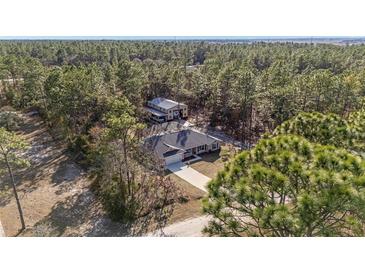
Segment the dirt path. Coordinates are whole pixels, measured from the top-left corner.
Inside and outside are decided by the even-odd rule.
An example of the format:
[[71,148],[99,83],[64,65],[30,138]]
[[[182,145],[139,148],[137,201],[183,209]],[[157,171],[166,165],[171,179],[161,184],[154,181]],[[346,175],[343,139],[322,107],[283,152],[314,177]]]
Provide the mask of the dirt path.
[[[25,137],[31,146],[26,154],[31,163],[31,167],[16,174],[17,187],[24,213],[27,229],[20,236],[133,236],[138,235],[138,229],[127,228],[121,224],[110,220],[103,211],[95,196],[89,189],[90,183],[85,172],[77,165],[68,154],[64,145],[52,139],[41,119],[29,113],[22,115],[25,122],[19,133]],[[3,178],[5,183],[0,183],[0,216],[6,235],[11,236],[16,235],[20,227],[20,223],[17,209],[13,194],[7,183],[7,178]]]
[[200,237],[204,236],[202,232],[203,228],[207,225],[209,221],[209,217],[205,216],[201,216],[196,218],[188,219],[184,221],[176,223],[173,224],[166,227],[161,231],[159,231],[152,233],[147,234],[147,236],[160,237]]

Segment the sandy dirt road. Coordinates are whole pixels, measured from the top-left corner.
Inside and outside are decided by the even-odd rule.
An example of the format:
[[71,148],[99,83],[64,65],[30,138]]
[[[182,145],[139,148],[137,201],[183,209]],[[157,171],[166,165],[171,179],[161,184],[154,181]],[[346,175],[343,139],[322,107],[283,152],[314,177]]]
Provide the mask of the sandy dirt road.
[[202,232],[203,228],[207,225],[209,221],[209,217],[207,216],[203,216],[195,218],[189,219],[188,219],[184,221],[176,223],[173,224],[166,227],[161,231],[159,231],[152,233],[147,234],[146,236],[153,237],[200,237],[204,236]]

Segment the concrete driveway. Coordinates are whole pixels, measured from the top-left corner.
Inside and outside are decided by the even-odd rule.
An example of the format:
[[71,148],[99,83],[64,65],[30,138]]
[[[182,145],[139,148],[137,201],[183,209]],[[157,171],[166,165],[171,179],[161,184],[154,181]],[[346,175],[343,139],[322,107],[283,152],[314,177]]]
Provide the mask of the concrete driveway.
[[206,187],[207,183],[212,179],[204,175],[192,168],[188,166],[181,162],[179,162],[167,166],[168,169],[176,175],[196,187],[206,192]]

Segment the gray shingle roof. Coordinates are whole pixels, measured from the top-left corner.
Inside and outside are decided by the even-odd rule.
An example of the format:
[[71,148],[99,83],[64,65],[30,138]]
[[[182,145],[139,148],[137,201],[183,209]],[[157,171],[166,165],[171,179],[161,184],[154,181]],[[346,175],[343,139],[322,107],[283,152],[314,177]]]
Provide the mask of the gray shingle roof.
[[220,141],[219,140],[209,135],[192,130],[187,129],[172,133],[168,133],[161,135],[156,135],[145,139],[144,145],[148,149],[153,151],[161,158],[165,157],[167,152],[174,150],[185,150],[207,144],[210,145],[216,141]]
[[[178,105],[179,105],[179,103],[175,101],[168,99],[159,97],[150,101],[151,103],[160,107],[167,110],[172,108]],[[185,105],[181,103],[180,103],[180,105]]]
[[167,157],[181,153],[184,153],[184,150],[178,149],[172,149],[164,153],[163,154],[164,157]]

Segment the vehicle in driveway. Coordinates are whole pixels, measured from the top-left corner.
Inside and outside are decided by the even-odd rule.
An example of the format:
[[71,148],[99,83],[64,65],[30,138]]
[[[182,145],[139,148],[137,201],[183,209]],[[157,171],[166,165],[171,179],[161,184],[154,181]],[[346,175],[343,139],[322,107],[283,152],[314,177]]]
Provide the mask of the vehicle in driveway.
[[191,157],[193,155],[198,155],[203,153],[207,153],[220,150],[221,140],[202,132],[192,129],[183,129],[175,132],[167,132],[149,137],[145,139],[144,144],[145,148],[151,151],[156,155],[166,168],[169,165],[180,162],[187,158]]

